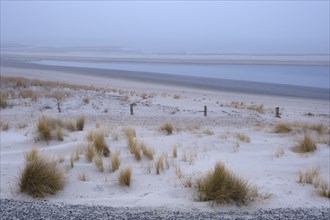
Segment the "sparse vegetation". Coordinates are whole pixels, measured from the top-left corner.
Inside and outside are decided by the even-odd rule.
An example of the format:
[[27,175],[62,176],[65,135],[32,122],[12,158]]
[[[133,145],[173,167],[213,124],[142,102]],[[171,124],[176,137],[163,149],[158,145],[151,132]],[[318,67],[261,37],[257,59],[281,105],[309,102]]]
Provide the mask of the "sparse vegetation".
[[262,104],[258,104],[260,105],[252,104],[254,105],[247,106],[247,109],[256,111],[260,113],[264,113],[264,105]]
[[87,147],[86,150],[85,155],[86,159],[88,162],[92,162],[94,155],[94,144],[91,142],[90,142]]
[[132,171],[131,167],[128,166],[126,167],[122,170],[120,172],[119,177],[118,175],[119,184],[123,186],[129,186],[131,185],[131,181]]
[[311,184],[315,187],[317,192],[320,196],[325,197],[330,199],[330,188],[328,183],[324,179],[320,178],[320,168],[318,167],[313,167],[309,169],[308,169],[305,171],[300,170],[299,173],[299,175],[298,182],[304,184]]
[[286,123],[279,123],[275,125],[274,130],[275,133],[288,133],[292,131],[292,129],[290,125]]
[[63,132],[61,127],[56,127],[55,130],[56,130],[56,134],[57,140],[62,141],[64,140],[64,137]]
[[149,160],[153,160],[154,150],[153,148],[147,146],[144,142],[140,142],[139,144],[141,150],[142,148],[143,155],[147,157]]
[[118,151],[112,154],[111,155],[110,159],[111,161],[111,171],[114,172],[119,168],[120,164],[120,152]]
[[28,88],[20,90],[19,94],[19,98],[20,97],[24,99],[31,98],[32,101],[36,101],[38,97],[38,95],[32,90]]
[[41,116],[38,121],[37,128],[37,140],[44,141],[48,141],[52,139],[51,133],[51,129],[48,124],[47,122],[47,118],[45,116]]
[[319,184],[320,179],[319,178],[320,172],[320,168],[318,167],[313,167],[305,171],[299,171],[299,177],[298,182],[304,184],[306,184],[305,183],[314,185],[318,186]]
[[54,194],[60,190],[64,188],[65,178],[63,172],[58,167],[55,161],[51,161],[45,157],[41,156],[39,153],[33,150],[27,154],[25,166],[22,172],[19,177],[19,188],[20,192],[25,193],[33,197],[40,198],[45,197],[50,194]]
[[34,147],[33,146],[32,150],[31,150],[25,154],[25,158],[26,162],[30,162],[36,160],[41,157],[41,156],[38,150]]
[[330,189],[329,184],[324,181],[322,181],[318,190],[317,191],[320,196],[325,197],[330,199]]
[[[35,140],[38,141],[49,141],[53,139],[56,139],[60,141],[63,141],[63,133],[62,128],[64,128],[70,131],[76,131],[77,129],[76,123],[74,120],[70,120],[62,121],[61,119],[43,115],[39,117],[38,122],[36,128],[36,135]],[[78,117],[77,121],[81,120]]]
[[239,142],[236,142],[233,147],[234,152],[238,152],[239,150],[240,145]]
[[[106,157],[107,157],[110,155],[110,151],[105,141],[105,135],[103,131],[103,130],[98,129],[96,130],[92,130],[87,133],[87,140],[91,143],[93,143],[94,148],[98,154],[100,154]],[[91,155],[90,152],[89,155]]]
[[79,174],[78,175],[78,180],[85,182],[90,180],[89,179],[89,178],[87,174],[83,173]]
[[315,141],[308,135],[306,133],[303,138],[298,140],[298,143],[293,147],[293,151],[297,153],[303,153],[314,152],[317,148]]
[[0,108],[6,108],[8,105],[8,94],[6,92],[0,91]]
[[129,139],[132,139],[136,137],[136,132],[134,128],[130,127],[126,127],[124,130],[124,131],[125,136]]
[[182,183],[184,187],[189,188],[193,187],[192,186],[192,177],[184,177],[182,178],[181,179],[181,183]]
[[76,122],[73,120],[67,120],[65,123],[64,122],[65,126],[69,131],[74,132],[72,131],[77,131],[77,129]]
[[202,132],[205,134],[210,136],[215,134],[214,131],[213,131],[209,129],[206,129]]
[[164,170],[164,155],[162,155],[158,157],[158,161],[157,159],[155,166],[156,164],[156,174],[159,175],[161,170]]
[[314,130],[319,134],[323,134],[325,129],[325,126],[323,124],[319,123],[320,124],[314,124],[310,125],[310,129],[313,130]]
[[85,121],[85,117],[83,116],[79,116],[76,120],[76,127],[77,131],[82,131],[84,127]]
[[173,147],[173,151],[172,152],[173,158],[177,158],[177,147],[175,144]]
[[280,148],[277,148],[275,152],[275,156],[278,158],[283,156],[285,152],[283,148],[282,147],[278,147]]
[[94,162],[97,168],[100,172],[104,172],[104,166],[103,159],[101,154],[97,154],[96,158],[95,156],[94,158]]
[[209,171],[207,175],[201,177],[196,180],[195,188],[197,195],[197,200],[202,201],[210,201],[221,204],[222,203],[226,203],[235,202],[237,205],[246,204],[255,198],[256,194],[249,185],[247,181],[235,175],[231,172],[226,169],[223,163],[218,162],[213,170]]
[[164,132],[168,135],[171,135],[173,133],[174,127],[172,123],[170,122],[166,122],[164,123],[160,126],[160,130]]
[[1,130],[4,131],[8,131],[10,127],[9,122],[4,122],[2,121],[0,122],[1,126]]
[[243,133],[239,132],[236,133],[236,138],[240,140],[241,141],[248,143],[250,142],[250,137]]

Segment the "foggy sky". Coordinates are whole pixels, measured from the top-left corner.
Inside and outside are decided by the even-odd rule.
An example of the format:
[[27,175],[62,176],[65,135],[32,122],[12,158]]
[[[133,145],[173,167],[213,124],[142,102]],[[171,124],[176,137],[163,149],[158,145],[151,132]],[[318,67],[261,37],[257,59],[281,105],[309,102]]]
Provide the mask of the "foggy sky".
[[329,1],[231,1],[195,1],[191,2],[179,1],[166,1],[162,2],[140,1],[109,1],[81,1],[5,1],[1,0],[1,43],[15,43],[30,44],[42,46],[76,46],[109,45],[127,46],[145,50],[169,52],[207,52],[230,53],[329,53]]

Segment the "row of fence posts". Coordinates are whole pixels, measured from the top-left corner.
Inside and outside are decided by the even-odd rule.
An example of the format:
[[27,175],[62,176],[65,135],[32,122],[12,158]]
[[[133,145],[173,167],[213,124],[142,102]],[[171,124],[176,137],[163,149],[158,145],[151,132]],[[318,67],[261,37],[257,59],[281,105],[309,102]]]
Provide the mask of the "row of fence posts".
[[[134,115],[134,111],[133,107],[137,104],[133,103],[131,104],[130,105],[130,114],[133,115]],[[279,107],[276,107],[275,110],[275,115],[276,113],[275,117],[281,118],[280,117]],[[204,114],[205,118],[207,115],[207,107],[205,104],[204,108],[204,112],[203,110]]]

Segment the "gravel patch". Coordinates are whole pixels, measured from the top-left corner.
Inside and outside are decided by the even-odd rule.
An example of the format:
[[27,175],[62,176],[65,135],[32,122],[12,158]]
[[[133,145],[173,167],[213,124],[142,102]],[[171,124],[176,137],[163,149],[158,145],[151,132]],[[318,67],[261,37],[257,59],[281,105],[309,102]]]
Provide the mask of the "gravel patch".
[[324,220],[328,220],[330,216],[330,208],[284,208],[249,211],[232,211],[210,212],[188,212],[159,209],[139,208],[118,208],[103,206],[73,205],[69,204],[57,203],[42,200],[32,201],[24,201],[8,199],[1,199],[1,219],[23,219],[59,219],[63,220],[68,219],[72,220],[75,219],[188,219],[229,219],[275,219]]

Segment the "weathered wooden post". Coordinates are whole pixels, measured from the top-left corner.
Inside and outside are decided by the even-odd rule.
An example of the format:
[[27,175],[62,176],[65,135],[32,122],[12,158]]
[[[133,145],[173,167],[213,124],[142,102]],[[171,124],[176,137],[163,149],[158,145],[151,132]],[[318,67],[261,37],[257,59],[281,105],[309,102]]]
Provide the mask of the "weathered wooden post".
[[58,100],[57,103],[58,112],[61,113],[61,111],[60,102]]
[[204,115],[206,118],[207,114],[207,106],[204,106]]
[[277,107],[275,108],[276,114],[276,116],[274,116],[280,118],[279,107]]
[[134,113],[133,114],[133,109],[134,103],[132,104],[130,104],[130,114],[133,115]]

